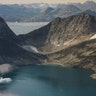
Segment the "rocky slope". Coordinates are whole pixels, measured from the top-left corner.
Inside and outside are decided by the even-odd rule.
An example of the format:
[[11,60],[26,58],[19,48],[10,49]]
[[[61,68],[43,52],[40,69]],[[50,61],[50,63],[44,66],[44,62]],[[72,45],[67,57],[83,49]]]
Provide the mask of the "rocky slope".
[[96,58],[95,60],[96,56],[96,39],[91,39],[93,40],[88,40],[81,42],[77,44],[73,44],[73,45],[71,44],[67,47],[61,50],[54,53],[47,54],[48,58],[48,61],[46,62],[50,62],[52,65],[52,63],[57,64],[59,64],[65,67],[82,67],[87,69],[89,68],[95,71],[96,71]]
[[23,45],[32,45],[36,47],[41,51],[50,52],[56,51],[62,49],[67,45],[72,42],[76,40],[75,44],[76,43],[84,41],[82,40],[87,40],[88,38],[96,33],[96,22],[95,17],[88,14],[83,13],[83,14],[78,15],[69,17],[67,18],[62,19],[58,17],[59,18],[54,19],[52,22],[45,26],[39,29],[33,31],[27,34],[23,35],[19,35],[18,37],[20,40],[20,44]]
[[18,41],[17,37],[8,26],[2,18],[0,18],[0,39],[5,39],[9,41],[16,42]]
[[41,60],[42,62],[45,58],[45,56],[39,54],[33,53],[25,50],[21,47],[18,45],[18,40],[19,42],[18,38],[7,25],[3,19],[1,17],[0,19],[0,64],[4,64],[8,63],[6,64],[19,65],[23,65],[32,64],[41,63]]
[[[77,15],[62,19],[58,17],[58,18],[55,19],[47,25],[31,32],[27,34],[16,36],[7,25],[3,19],[1,17],[0,20],[0,69],[2,69],[2,68],[1,64],[5,64],[2,66],[7,66],[6,71],[7,72],[9,67],[10,68],[11,68],[10,64],[13,65],[19,65],[17,66],[23,65],[38,64],[42,63],[47,64],[56,64],[61,65],[65,67],[82,67],[87,69],[91,69],[95,71],[96,72],[96,29],[96,21],[95,17],[88,14],[83,13],[78,15]],[[27,48],[31,47],[35,50],[40,52],[45,55],[43,55],[39,54],[39,53],[27,51],[25,47],[29,47]],[[4,71],[5,70],[0,70],[0,72]],[[36,47],[37,48],[38,49],[34,49],[35,48]],[[35,46],[35,47],[33,47],[32,46]]]
[[[61,19],[62,18],[57,18],[51,22],[47,25],[30,33],[23,35],[19,35],[18,37],[20,41],[20,45],[29,45],[37,47],[40,52],[46,55],[47,59],[45,59],[45,64],[57,64],[66,67],[78,67],[87,69],[91,69],[92,70],[96,73],[96,38],[96,21],[95,17],[88,14],[83,13],[76,16],[72,16],[67,18]],[[95,75],[91,75],[91,77],[96,78],[96,74]]]

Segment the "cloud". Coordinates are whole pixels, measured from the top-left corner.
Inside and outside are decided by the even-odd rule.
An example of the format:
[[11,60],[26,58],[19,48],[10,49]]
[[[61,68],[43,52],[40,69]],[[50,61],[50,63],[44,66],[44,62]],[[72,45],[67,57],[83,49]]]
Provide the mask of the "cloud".
[[4,64],[0,65],[0,72],[1,74],[6,73],[12,70],[14,68],[9,64]]
[[[0,3],[8,4],[9,3],[9,4],[14,4],[15,3],[21,4],[21,3],[40,3],[40,2],[43,2],[43,3],[72,3],[72,2],[84,2],[89,0],[38,0],[36,1],[36,0],[0,0]],[[96,0],[92,0],[92,1],[96,1]],[[90,0],[91,1],[91,0]]]

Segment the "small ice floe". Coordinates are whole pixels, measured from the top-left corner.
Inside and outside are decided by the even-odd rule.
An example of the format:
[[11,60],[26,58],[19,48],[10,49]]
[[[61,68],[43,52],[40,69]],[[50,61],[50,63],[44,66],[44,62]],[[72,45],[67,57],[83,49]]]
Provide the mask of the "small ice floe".
[[5,78],[1,77],[0,80],[0,84],[4,84],[9,83],[13,80],[10,78]]

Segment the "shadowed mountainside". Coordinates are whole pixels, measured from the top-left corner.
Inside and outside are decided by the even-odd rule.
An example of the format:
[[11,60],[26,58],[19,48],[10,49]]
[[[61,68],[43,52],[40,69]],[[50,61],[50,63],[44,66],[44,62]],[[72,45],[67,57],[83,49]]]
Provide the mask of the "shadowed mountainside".
[[12,31],[1,17],[0,20],[0,64],[7,64],[5,63],[16,65],[21,65],[34,64],[41,63],[41,60],[42,62],[44,58],[45,60],[45,56],[43,55],[38,54],[30,52],[25,50],[21,47],[18,45],[19,40],[18,39],[18,38]]

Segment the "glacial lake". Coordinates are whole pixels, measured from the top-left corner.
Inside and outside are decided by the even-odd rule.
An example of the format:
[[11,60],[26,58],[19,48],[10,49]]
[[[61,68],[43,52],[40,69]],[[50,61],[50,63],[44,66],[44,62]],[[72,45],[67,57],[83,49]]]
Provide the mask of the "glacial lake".
[[32,65],[34,66],[29,66],[23,67],[19,69],[4,76],[4,77],[8,77],[12,78],[13,81],[10,84],[0,85],[0,96],[96,96],[96,81],[89,77],[89,75],[93,73],[88,70],[79,69],[73,68],[64,68],[59,66],[37,65]]
[[[93,79],[88,76],[92,74],[92,71],[88,70],[81,69],[75,68],[65,68],[58,66],[51,66],[45,65],[47,66],[41,65],[35,65],[31,66],[28,66],[20,68],[8,74],[2,76],[4,77],[8,77],[12,78],[13,81],[11,83],[7,84],[0,84],[0,96],[96,96],[96,80]],[[8,21],[8,24],[13,31],[17,34],[23,34],[27,33],[31,31],[47,24],[47,22],[45,23],[10,23]]]
[[39,28],[48,24],[48,22],[34,22],[28,23],[30,22],[26,23],[24,23],[20,22],[22,23],[16,22],[18,23],[11,22],[7,22],[8,26],[12,29],[14,33],[18,35],[19,34],[25,34],[30,32],[34,30]]

